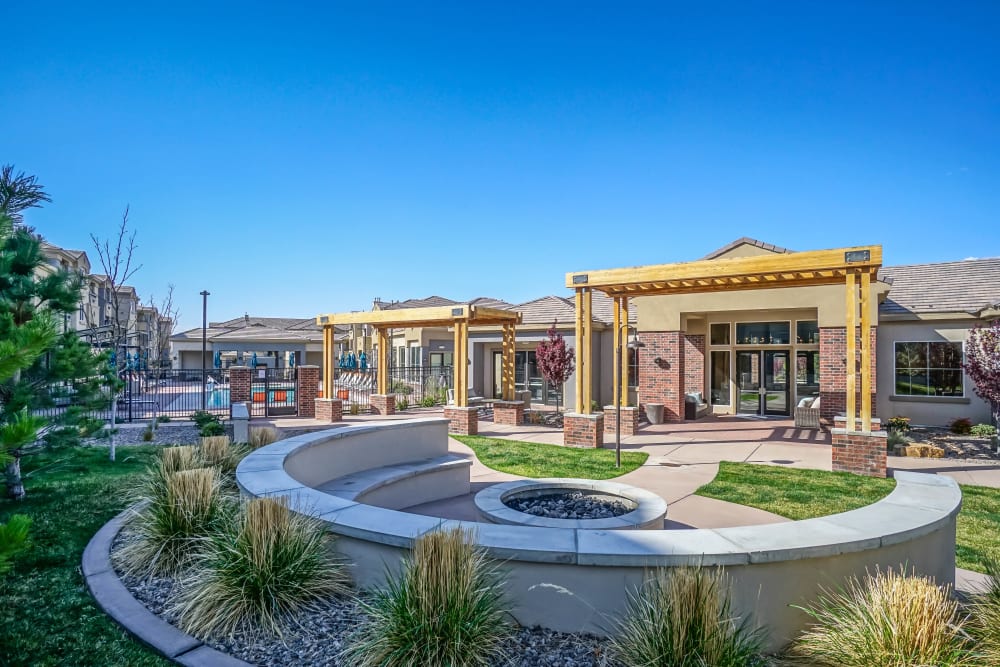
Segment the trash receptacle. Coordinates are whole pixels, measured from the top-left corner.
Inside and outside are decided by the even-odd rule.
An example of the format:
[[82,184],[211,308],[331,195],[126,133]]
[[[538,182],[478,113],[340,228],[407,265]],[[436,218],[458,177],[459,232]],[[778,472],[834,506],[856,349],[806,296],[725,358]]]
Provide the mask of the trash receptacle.
[[525,409],[530,409],[532,395],[530,390],[523,390],[515,393],[516,400],[523,402]]
[[647,418],[651,424],[662,424],[664,420],[664,404],[650,403],[645,403],[645,411]]

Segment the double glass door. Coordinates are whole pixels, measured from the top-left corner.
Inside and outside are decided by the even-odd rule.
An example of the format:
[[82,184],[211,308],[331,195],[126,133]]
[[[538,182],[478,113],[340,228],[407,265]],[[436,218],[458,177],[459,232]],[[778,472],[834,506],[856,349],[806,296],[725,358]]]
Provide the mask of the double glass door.
[[789,350],[754,350],[752,351],[737,351],[736,356],[736,370],[738,399],[737,412],[743,414],[774,415],[790,415],[789,358]]

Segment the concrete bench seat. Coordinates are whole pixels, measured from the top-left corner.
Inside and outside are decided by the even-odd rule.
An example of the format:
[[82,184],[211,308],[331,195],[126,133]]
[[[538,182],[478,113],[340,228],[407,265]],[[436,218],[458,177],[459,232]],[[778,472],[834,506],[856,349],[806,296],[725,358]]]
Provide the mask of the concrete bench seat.
[[389,509],[399,509],[410,506],[467,494],[471,491],[470,480],[471,459],[455,454],[441,456],[364,470],[336,478],[318,487],[322,492],[348,500]]

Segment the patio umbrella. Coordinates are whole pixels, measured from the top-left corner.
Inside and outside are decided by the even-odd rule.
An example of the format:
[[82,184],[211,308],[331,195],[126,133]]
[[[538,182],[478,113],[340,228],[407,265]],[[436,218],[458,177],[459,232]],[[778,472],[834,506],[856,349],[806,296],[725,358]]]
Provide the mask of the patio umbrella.
[[257,353],[253,352],[251,356],[250,363],[250,368],[254,369],[256,368],[258,364]]
[[367,359],[366,355],[364,351],[361,351],[359,358],[359,363],[361,371],[366,371],[368,366]]
[[352,351],[348,356],[348,368],[354,370],[357,366],[355,357]]
[[221,351],[215,351],[213,358],[213,362],[214,368],[221,368]]
[[289,367],[294,368],[296,363],[296,353],[294,352],[290,352],[289,354],[288,363]]

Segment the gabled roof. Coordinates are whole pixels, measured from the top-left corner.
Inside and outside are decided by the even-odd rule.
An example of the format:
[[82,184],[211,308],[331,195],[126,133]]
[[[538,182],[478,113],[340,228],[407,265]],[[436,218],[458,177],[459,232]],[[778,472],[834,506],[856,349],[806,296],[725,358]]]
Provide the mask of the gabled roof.
[[522,314],[522,324],[550,324],[556,321],[572,325],[575,321],[575,307],[571,300],[562,297],[549,295],[517,305],[514,309]]
[[432,307],[454,305],[460,302],[434,295],[429,297],[421,299],[410,299],[403,301],[385,302],[377,299],[374,304],[376,310],[390,310],[408,308],[417,308]]
[[987,258],[950,262],[883,267],[879,272],[879,279],[885,282],[891,282],[891,288],[880,308],[881,314],[894,315],[929,313],[963,313],[977,315],[984,310],[997,308],[1000,303],[1000,258]]
[[742,237],[702,257],[703,260],[716,259],[744,245],[753,247],[770,252],[781,254],[792,252],[785,248],[771,244],[766,243],[749,237]]

